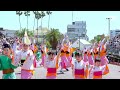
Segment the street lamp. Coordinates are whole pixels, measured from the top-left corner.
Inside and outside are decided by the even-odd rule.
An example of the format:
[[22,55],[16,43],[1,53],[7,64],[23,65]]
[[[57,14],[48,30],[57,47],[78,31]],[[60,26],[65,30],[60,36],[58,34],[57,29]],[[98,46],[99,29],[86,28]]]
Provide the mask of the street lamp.
[[72,23],[73,21],[73,10],[72,12]]
[[79,50],[80,48],[80,40],[81,34],[79,34]]
[[110,20],[113,18],[105,18],[108,19],[108,30],[109,40],[110,38]]

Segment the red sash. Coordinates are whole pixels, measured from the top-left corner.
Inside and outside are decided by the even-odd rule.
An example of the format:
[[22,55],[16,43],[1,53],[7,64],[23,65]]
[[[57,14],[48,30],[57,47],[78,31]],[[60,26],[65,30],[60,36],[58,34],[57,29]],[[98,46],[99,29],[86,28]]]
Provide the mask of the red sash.
[[84,75],[84,69],[75,69],[75,75]]

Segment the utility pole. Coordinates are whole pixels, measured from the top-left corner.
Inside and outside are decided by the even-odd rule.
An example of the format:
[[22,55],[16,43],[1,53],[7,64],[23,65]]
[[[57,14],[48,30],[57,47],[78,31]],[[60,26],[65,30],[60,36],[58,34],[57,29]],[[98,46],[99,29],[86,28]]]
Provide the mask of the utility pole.
[[72,23],[73,21],[73,10],[72,12]]
[[110,20],[113,18],[106,18],[108,21],[108,34],[110,40]]

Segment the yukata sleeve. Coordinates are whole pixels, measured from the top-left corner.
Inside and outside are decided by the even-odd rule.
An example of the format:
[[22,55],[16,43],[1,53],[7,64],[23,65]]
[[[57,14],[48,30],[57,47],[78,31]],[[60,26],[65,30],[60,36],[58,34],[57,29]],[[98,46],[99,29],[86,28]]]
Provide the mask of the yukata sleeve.
[[48,58],[47,60],[48,57],[49,56],[45,57],[44,64],[44,68],[47,68],[48,66]]
[[60,50],[55,58],[56,62],[56,67],[58,70],[59,66],[59,64],[58,66],[59,62],[61,53],[60,54],[61,50]]
[[89,70],[88,69],[88,65],[84,63],[83,64],[84,66],[85,78],[88,78]]
[[102,74],[104,74],[105,69],[106,65],[102,66],[101,65]]
[[93,77],[94,69],[92,67],[89,72],[89,79],[93,79]]
[[34,61],[33,59],[33,64],[36,69],[37,65],[37,61],[35,55],[33,57]]
[[102,74],[105,75],[109,73],[109,70],[108,65],[104,65],[103,67],[102,65]]
[[75,66],[75,61],[72,61],[71,65],[72,71],[72,75],[74,78]]
[[18,67],[19,63],[21,59],[21,53],[20,52],[16,54],[15,55],[14,62],[12,62],[12,65]]
[[10,63],[12,69],[16,69],[18,66],[17,65],[13,65],[12,61],[10,60],[12,59],[9,59]]

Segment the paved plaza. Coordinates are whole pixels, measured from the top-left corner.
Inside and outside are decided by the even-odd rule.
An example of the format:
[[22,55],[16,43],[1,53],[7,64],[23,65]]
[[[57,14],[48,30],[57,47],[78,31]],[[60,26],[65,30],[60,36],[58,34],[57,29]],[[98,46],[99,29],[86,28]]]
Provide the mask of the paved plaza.
[[[108,75],[104,76],[103,75],[103,79],[120,79],[120,66],[109,64],[108,67],[109,65],[110,73]],[[34,79],[45,79],[46,71],[46,69],[42,67],[39,67],[34,70],[36,71],[33,77],[31,78]],[[71,68],[69,68],[69,71],[65,71],[64,74],[62,74],[59,72],[59,68],[58,70],[58,73],[57,78],[60,79],[73,79],[72,72]],[[15,70],[17,77],[17,79],[20,79],[20,74],[21,76],[20,72],[21,68],[20,67]],[[2,73],[0,70],[0,80],[2,77]]]

